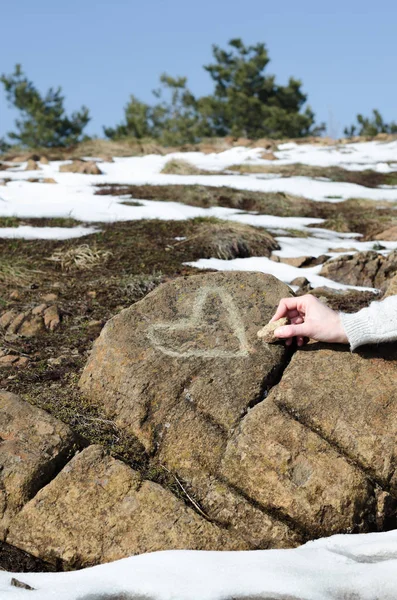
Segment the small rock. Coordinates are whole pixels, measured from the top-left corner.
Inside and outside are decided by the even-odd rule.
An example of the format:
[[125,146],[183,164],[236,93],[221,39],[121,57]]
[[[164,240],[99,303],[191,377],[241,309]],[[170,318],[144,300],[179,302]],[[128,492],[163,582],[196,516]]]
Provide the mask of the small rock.
[[16,363],[12,366],[16,366],[18,368],[23,368],[27,366],[29,362],[29,359],[26,357],[20,357]]
[[49,293],[44,295],[43,294],[42,299],[43,301],[49,303],[54,302],[58,299],[58,295],[54,293]]
[[18,331],[22,324],[25,319],[25,313],[19,313],[8,326],[7,331],[9,332],[7,333],[12,333],[16,334]]
[[323,264],[328,261],[330,257],[325,254],[323,254],[317,257],[310,257],[310,259],[305,262],[302,266],[305,268],[315,266],[322,264]]
[[291,285],[298,286],[298,292],[301,293],[306,293],[311,289],[310,282],[304,277],[297,277],[291,281]]
[[96,163],[92,161],[75,160],[70,163],[59,166],[59,172],[67,172],[84,174],[95,175],[99,175],[103,173],[99,168]]
[[11,586],[28,590],[33,590],[36,589],[27,584],[16,579],[17,578],[12,578],[11,581]]
[[19,300],[20,298],[20,294],[18,290],[13,290],[10,294],[10,296],[9,296],[11,300]]
[[0,327],[4,329],[6,329],[10,324],[12,322],[16,315],[15,311],[10,310],[10,311],[5,312],[0,318]]
[[32,309],[32,314],[34,315],[38,315],[43,314],[46,308],[47,308],[47,304],[43,303],[39,305]]
[[36,161],[32,159],[28,159],[27,164],[25,170],[27,171],[38,170],[39,168],[39,167]]
[[59,326],[60,322],[60,316],[57,305],[53,305],[49,307],[44,311],[44,321],[45,327],[51,331],[53,331]]
[[312,259],[314,257],[304,256],[301,256],[297,257],[279,257],[279,262],[293,266],[299,268],[304,266],[308,260]]
[[44,183],[49,184],[55,184],[57,183],[55,179],[51,178],[45,178],[41,181]]
[[16,362],[18,361],[18,356],[8,354],[10,355],[2,356],[0,359],[0,366],[5,367],[11,366],[12,365]]
[[47,157],[46,156],[42,156],[41,155],[39,163],[40,162],[42,164],[48,165],[49,163],[49,161]]
[[278,159],[277,158],[273,152],[263,152],[260,157],[261,159],[265,160],[269,160],[273,161]]
[[284,326],[289,324],[288,318],[282,318],[274,322],[270,322],[264,327],[258,331],[257,336],[261,339],[266,343],[273,343],[280,342],[280,339],[274,336],[274,331],[279,327]]
[[358,251],[354,248],[349,248],[339,247],[337,248],[331,248],[328,250],[329,252],[342,253],[351,253],[351,252],[355,253]]
[[38,315],[30,316],[24,320],[18,329],[17,333],[22,336],[30,338],[39,335],[44,329],[43,320],[42,316]]
[[279,262],[283,263],[299,268],[305,268],[319,265],[324,263],[329,260],[329,256],[325,255],[321,255],[317,257],[310,256],[288,257],[282,257],[272,254],[270,258],[275,262]]

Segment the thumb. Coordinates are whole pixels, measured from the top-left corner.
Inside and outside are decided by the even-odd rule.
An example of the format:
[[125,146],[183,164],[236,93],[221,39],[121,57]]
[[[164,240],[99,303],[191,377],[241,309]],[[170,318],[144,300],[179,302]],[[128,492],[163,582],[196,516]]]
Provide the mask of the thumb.
[[300,324],[292,324],[284,326],[277,328],[274,332],[275,337],[283,339],[286,338],[290,338],[298,336],[306,337],[310,337],[310,333],[308,325],[305,322]]

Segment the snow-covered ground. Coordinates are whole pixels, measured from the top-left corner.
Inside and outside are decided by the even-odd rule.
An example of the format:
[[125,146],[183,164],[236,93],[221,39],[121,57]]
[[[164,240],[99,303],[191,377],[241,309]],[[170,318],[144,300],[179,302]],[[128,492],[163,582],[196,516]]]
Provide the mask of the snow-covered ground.
[[[275,162],[259,158],[265,149],[234,148],[221,153],[207,154],[199,152],[175,153],[164,156],[150,155],[139,157],[115,158],[113,163],[103,162],[100,165],[103,175],[88,175],[68,173],[59,173],[59,166],[67,161],[55,161],[47,165],[41,165],[40,171],[25,171],[26,163],[12,170],[4,172],[6,177],[19,182],[7,185],[1,196],[6,200],[8,195],[18,201],[26,192],[26,188],[20,181],[39,177],[52,178],[72,193],[88,194],[89,187],[99,183],[170,185],[194,185],[228,186],[237,189],[264,192],[282,192],[304,197],[316,201],[325,201],[338,202],[344,199],[356,197],[378,200],[397,201],[397,188],[367,188],[360,185],[300,177],[283,178],[278,175],[264,174],[215,174],[235,164],[251,164],[273,166]],[[341,150],[331,151],[330,147],[300,145],[293,149],[276,152],[275,155],[286,156],[277,161],[277,165],[299,163],[310,164],[324,166],[338,165],[355,170],[371,169],[386,172],[397,170],[397,143],[382,144],[374,142],[342,146]],[[173,159],[183,159],[197,167],[214,173],[209,175],[169,175],[160,173],[166,163]],[[366,152],[360,151],[353,155],[360,163],[347,160],[351,155],[344,152],[356,146],[370,146]],[[396,162],[392,164],[380,162],[379,158]]]
[[[75,572],[52,574],[13,574],[0,572],[0,598],[7,600],[112,600],[111,594],[127,594],[121,599],[152,600],[255,600],[397,600],[397,531],[378,534],[338,535],[310,542],[296,549],[229,552],[169,551],[146,554]],[[22,590],[10,586],[11,576],[33,587],[35,591]]]
[[85,227],[81,226],[73,227],[35,227],[27,225],[22,225],[24,226],[0,228],[0,238],[33,240],[42,239],[46,239],[63,240],[76,238],[95,233],[99,229],[92,227]]
[[[95,194],[97,184],[109,183],[144,185],[187,185],[194,184],[232,187],[236,189],[266,192],[283,192],[317,201],[339,202],[344,199],[358,197],[372,200],[397,201],[397,187],[369,188],[354,184],[299,177],[282,178],[278,175],[264,174],[216,174],[235,164],[273,165],[274,161],[262,160],[263,148],[236,147],[220,153],[205,154],[200,152],[176,153],[165,156],[151,155],[141,157],[115,158],[113,162],[100,162],[103,175],[88,175],[59,172],[59,166],[67,161],[54,161],[47,165],[40,165],[40,170],[25,172],[26,164],[12,165],[11,170],[3,171],[1,176],[12,180],[0,189],[0,216],[25,218],[42,217],[56,217],[73,218],[84,223],[93,223],[148,219],[182,220],[205,216],[240,222],[267,229],[276,235],[281,248],[276,254],[282,257],[306,255],[317,256],[325,253],[335,257],[333,250],[342,247],[354,248],[358,251],[372,249],[373,244],[360,242],[358,235],[333,232],[321,229],[321,219],[262,215],[221,207],[201,208],[172,202],[150,201],[137,198],[138,206],[124,204],[126,198]],[[354,170],[372,169],[381,172],[397,171],[397,141],[385,143],[371,142],[329,146],[289,143],[281,144],[276,152],[277,164],[301,163],[325,167],[335,165]],[[321,267],[301,270],[262,257],[227,261],[212,259],[197,261],[194,266],[227,270],[256,270],[274,274],[289,284],[296,277],[304,275],[314,287],[324,285],[341,289],[346,287],[318,276]],[[63,239],[82,236],[94,232],[94,228],[82,227],[68,228],[48,227],[40,228],[21,227],[0,229],[0,237],[19,237],[29,239]],[[197,167],[211,171],[215,174],[189,176],[160,174],[164,165],[174,158],[186,160]],[[53,178],[58,184],[28,182],[32,178]],[[302,231],[306,238],[288,237],[288,229]],[[389,251],[397,248],[397,242],[380,242]],[[308,228],[310,224],[319,227]]]

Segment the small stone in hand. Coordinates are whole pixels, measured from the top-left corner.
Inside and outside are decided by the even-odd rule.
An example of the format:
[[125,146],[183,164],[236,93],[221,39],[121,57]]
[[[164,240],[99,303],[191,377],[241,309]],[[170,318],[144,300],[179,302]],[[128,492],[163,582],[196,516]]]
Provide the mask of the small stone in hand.
[[257,336],[265,342],[268,343],[274,343],[282,341],[278,338],[274,336],[274,331],[279,327],[284,326],[289,324],[289,320],[285,317],[276,321],[270,322],[268,324],[258,331]]

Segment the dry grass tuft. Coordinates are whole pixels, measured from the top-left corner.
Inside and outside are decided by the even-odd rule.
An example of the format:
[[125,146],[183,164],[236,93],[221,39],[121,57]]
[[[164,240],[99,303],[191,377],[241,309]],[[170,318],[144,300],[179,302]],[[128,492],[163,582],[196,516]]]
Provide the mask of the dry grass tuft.
[[68,249],[69,250],[60,249],[54,252],[47,260],[56,263],[63,271],[84,270],[90,270],[102,264],[105,264],[112,255],[110,251],[99,250],[96,247],[92,248],[87,244],[82,244],[82,245]]
[[30,284],[34,275],[43,272],[35,270],[28,269],[22,265],[14,262],[12,263],[6,261],[0,260],[0,284],[8,286],[13,286],[22,287],[26,286]]
[[201,175],[212,174],[208,171],[204,170],[198,168],[187,161],[180,159],[172,159],[166,163],[161,172],[163,174],[186,175]]
[[216,258],[227,260],[238,258],[246,258],[252,256],[260,256],[269,257],[272,251],[280,248],[273,236],[263,229],[239,223],[226,222],[211,220],[200,219],[192,222],[199,223],[198,231],[189,237],[178,243],[191,246],[196,254],[202,258]]

